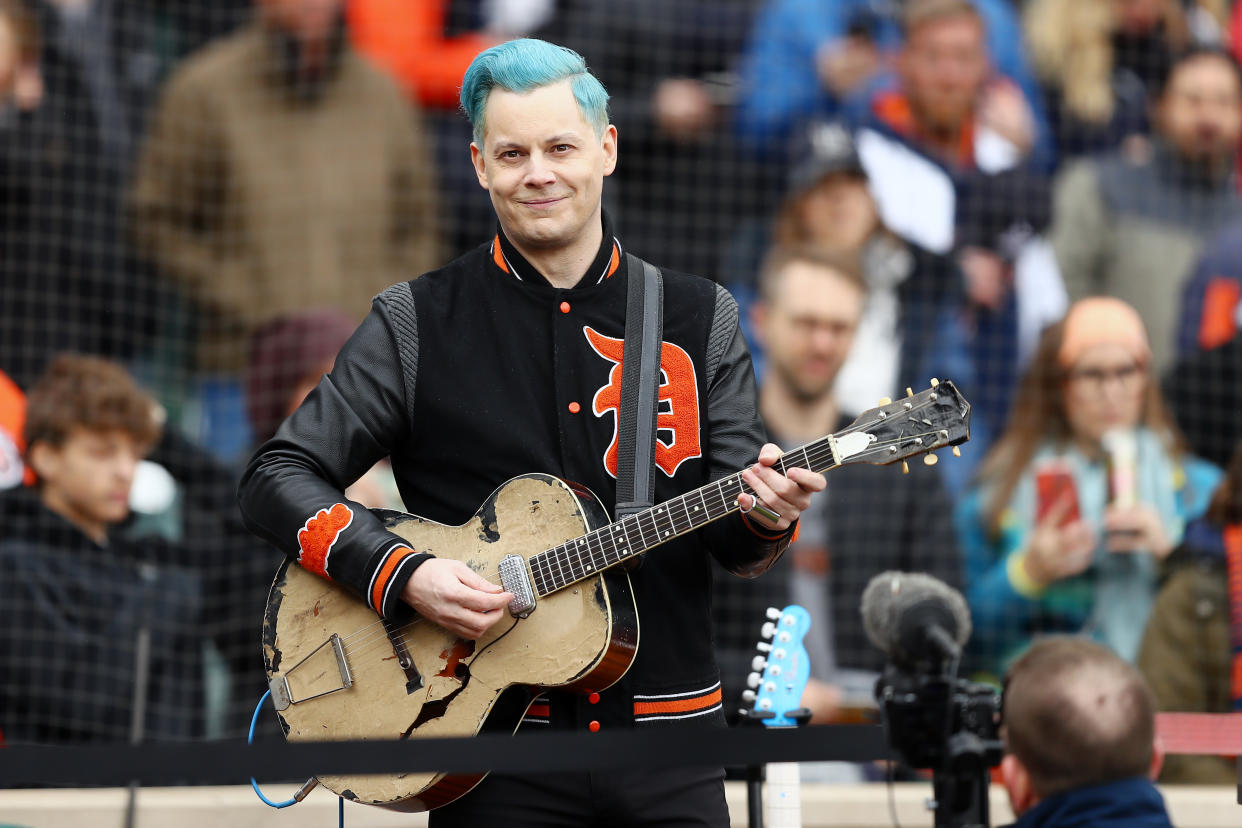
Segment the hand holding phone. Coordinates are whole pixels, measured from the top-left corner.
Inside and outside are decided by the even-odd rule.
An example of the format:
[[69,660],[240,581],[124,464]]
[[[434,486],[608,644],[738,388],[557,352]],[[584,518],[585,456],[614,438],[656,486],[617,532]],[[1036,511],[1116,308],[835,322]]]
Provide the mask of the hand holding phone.
[[1074,478],[1068,463],[1060,460],[1051,460],[1040,465],[1036,472],[1036,492],[1037,498],[1036,523],[1042,523],[1055,510],[1061,513],[1056,523],[1056,527],[1063,527],[1081,519],[1078,495]]

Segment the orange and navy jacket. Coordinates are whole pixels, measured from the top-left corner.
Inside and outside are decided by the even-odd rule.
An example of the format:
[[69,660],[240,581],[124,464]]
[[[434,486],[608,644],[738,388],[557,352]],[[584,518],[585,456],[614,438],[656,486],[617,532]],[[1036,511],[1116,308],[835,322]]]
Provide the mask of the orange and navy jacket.
[[[605,217],[604,244],[577,287],[556,289],[522,258],[502,234],[443,268],[387,290],[337,358],[334,368],[251,462],[241,482],[240,503],[249,526],[312,571],[341,583],[386,616],[397,610],[401,588],[426,556],[386,530],[377,518],[340,492],[381,457],[389,456],[407,510],[447,526],[465,523],[498,485],[522,473],[541,472],[585,485],[610,507],[615,501],[616,426],[628,276],[621,250]],[[636,661],[622,681],[598,695],[548,694],[551,706],[537,701],[529,718],[560,726],[627,727],[650,722],[721,723],[720,691],[710,629],[711,558],[738,574],[757,575],[776,560],[792,533],[762,533],[736,513],[651,551],[630,575],[642,630]],[[653,483],[656,503],[682,494],[753,463],[764,440],[748,350],[738,327],[737,305],[726,291],[706,279],[665,271],[661,401]]]

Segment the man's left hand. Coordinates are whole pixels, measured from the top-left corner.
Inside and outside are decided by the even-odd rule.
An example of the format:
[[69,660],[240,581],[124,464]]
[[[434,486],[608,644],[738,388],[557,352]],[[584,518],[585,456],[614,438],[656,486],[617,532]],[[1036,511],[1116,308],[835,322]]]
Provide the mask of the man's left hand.
[[826,480],[823,475],[804,468],[790,468],[786,475],[773,467],[783,454],[777,445],[769,443],[762,446],[757,463],[742,472],[742,480],[757,494],[759,505],[778,516],[775,521],[755,508],[755,496],[745,493],[738,496],[738,504],[749,519],[758,525],[776,531],[785,530],[797,520],[802,512],[809,508],[812,493],[825,490]]

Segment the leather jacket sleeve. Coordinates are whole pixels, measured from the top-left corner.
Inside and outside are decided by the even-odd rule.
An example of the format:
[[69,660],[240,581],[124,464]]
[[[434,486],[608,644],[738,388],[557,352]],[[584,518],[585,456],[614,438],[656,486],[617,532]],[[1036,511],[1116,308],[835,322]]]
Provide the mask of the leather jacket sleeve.
[[391,454],[410,430],[405,396],[407,387],[385,296],[377,297],[371,312],[338,355],[334,367],[248,464],[239,487],[239,503],[246,526],[308,569],[343,585],[385,616],[396,608],[402,588],[418,565],[431,556],[409,549],[406,541],[384,529],[379,519],[364,507],[345,498],[342,492],[380,459]]
[[[725,288],[717,286],[713,323],[707,350],[708,419],[710,454],[710,479],[716,480],[736,473],[755,461],[767,435],[759,415],[753,367],[748,348],[740,329],[738,305]],[[705,538],[714,556],[729,571],[744,577],[756,577],[772,567],[788,545],[796,530],[796,522],[783,532],[770,532],[739,513],[735,513],[704,528]]]

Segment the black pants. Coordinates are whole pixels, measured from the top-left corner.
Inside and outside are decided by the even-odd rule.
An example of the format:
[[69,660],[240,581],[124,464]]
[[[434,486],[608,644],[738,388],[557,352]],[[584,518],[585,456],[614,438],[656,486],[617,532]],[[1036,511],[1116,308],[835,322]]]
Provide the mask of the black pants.
[[730,823],[721,769],[692,768],[536,775],[489,774],[471,793],[431,813],[428,828],[478,828],[495,825],[510,828],[629,828],[633,826],[676,828],[728,828]]

